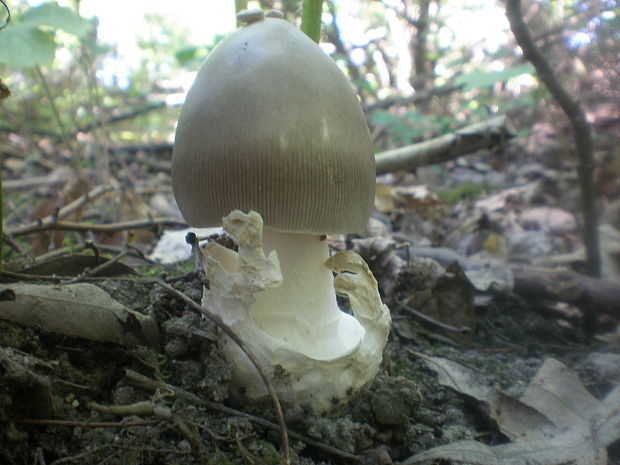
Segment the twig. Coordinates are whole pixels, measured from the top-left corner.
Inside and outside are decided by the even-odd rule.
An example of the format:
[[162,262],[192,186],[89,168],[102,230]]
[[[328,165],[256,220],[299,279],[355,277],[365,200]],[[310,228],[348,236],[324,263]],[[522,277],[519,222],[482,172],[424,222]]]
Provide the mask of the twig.
[[[75,277],[76,276],[60,275],[42,275],[22,273],[5,270],[0,270],[0,277],[4,277],[22,281],[42,281],[61,282]],[[147,283],[153,282],[148,278],[143,281],[138,280],[135,276],[108,276],[96,277],[89,276],[81,278],[82,281],[90,282],[103,281],[109,280],[112,281],[137,281]]]
[[[100,126],[114,124],[143,115],[149,112],[167,108],[175,108],[177,104],[168,105],[164,100],[159,102],[154,102],[143,107],[136,108],[131,110],[126,113],[111,116],[106,119],[101,119],[79,126],[69,134],[73,137],[82,132],[88,132]],[[58,139],[59,134],[52,131],[37,130],[29,132],[33,135],[45,137],[50,137]],[[0,131],[7,132],[20,132],[21,129],[1,124],[0,125]],[[115,108],[102,108],[102,114],[107,113]]]
[[168,449],[148,447],[134,447],[126,446],[118,444],[114,444],[110,446],[112,447],[123,450],[144,453],[169,454],[184,456],[190,455],[192,453],[189,451],[174,449]]
[[92,131],[94,146],[99,149],[95,151],[101,153],[101,159],[95,155],[95,161],[98,168],[98,179],[102,182],[108,183],[110,180],[109,134],[104,134],[102,142],[98,129],[106,130],[105,122],[102,121],[102,114],[96,115],[95,108],[103,108],[103,104],[101,95],[101,91],[95,71],[93,67],[94,58],[90,52],[90,47],[86,46],[84,38],[80,38],[80,63],[82,64],[84,73],[87,78],[88,86],[88,95],[91,100],[88,110],[94,121]]
[[200,461],[204,461],[207,455],[205,447],[199,435],[183,421],[181,417],[173,412],[169,407],[163,405],[159,405],[149,401],[143,401],[132,404],[104,406],[94,402],[87,403],[87,408],[105,414],[109,414],[117,416],[131,416],[135,415],[142,416],[153,416],[161,418],[171,423],[176,429],[180,433],[185,437],[189,444],[195,457]]
[[146,426],[158,423],[160,422],[155,420],[150,420],[130,422],[101,422],[83,421],[63,420],[41,419],[23,418],[25,419],[20,419],[12,420],[14,423],[23,424],[49,426],[64,426],[71,427],[94,428],[122,428],[129,427]]
[[[128,383],[136,387],[153,390],[159,390],[189,401],[193,403],[227,415],[242,417],[254,423],[275,431],[279,430],[280,426],[267,420],[236,409],[231,408],[219,403],[208,401],[192,393],[175,386],[158,381],[147,377],[130,369],[126,369],[126,379]],[[360,457],[314,440],[295,432],[290,431],[289,436],[304,443],[340,458],[356,462],[360,462]]]
[[44,218],[22,226],[17,226],[6,228],[5,234],[10,235],[16,235],[25,234],[23,231],[31,232],[30,229],[35,228],[43,228],[57,222],[61,218],[65,217],[79,209],[85,204],[114,189],[114,187],[110,185],[102,185],[95,188],[59,210],[55,213]]
[[363,107],[366,114],[378,109],[386,109],[392,106],[402,106],[413,105],[426,102],[435,97],[444,96],[461,90],[462,86],[456,86],[452,84],[447,84],[442,86],[431,89],[427,91],[417,92],[410,96],[404,97],[400,96],[394,97],[390,97],[368,104]]
[[73,166],[77,169],[81,166],[81,162],[77,155],[74,151],[69,138],[69,135],[60,116],[60,113],[56,105],[54,97],[51,92],[47,83],[47,81],[39,65],[34,65],[35,72],[40,81],[41,85],[48,100],[48,102],[55,120],[59,128],[62,139],[66,147],[66,149],[70,151],[72,155]]
[[426,323],[447,331],[458,333],[467,333],[471,332],[471,328],[466,326],[456,327],[442,322],[428,316],[423,313],[416,310],[403,303],[397,303],[398,307],[403,310],[410,315]]
[[456,158],[461,155],[474,152],[483,149],[488,149],[502,145],[514,136],[505,116],[497,116],[484,121],[467,126],[448,134],[419,143],[380,153],[376,157],[376,169],[378,175],[401,170],[413,170],[421,166],[438,163]]
[[110,259],[98,266],[94,268],[90,269],[86,268],[84,272],[75,277],[64,282],[63,284],[73,284],[79,282],[85,278],[94,276],[120,261],[120,260],[129,255],[129,249],[126,245],[123,250],[119,253]]
[[513,33],[526,58],[535,68],[538,76],[558,103],[570,121],[573,131],[577,155],[577,171],[581,188],[582,204],[582,212],[584,221],[583,232],[583,238],[586,250],[586,266],[588,274],[595,277],[600,277],[600,261],[599,240],[597,228],[597,217],[593,179],[594,163],[592,152],[592,140],[590,128],[583,109],[580,104],[568,93],[557,78],[549,63],[534,42],[522,16],[520,0],[507,0],[506,13]]
[[[358,82],[360,75],[359,69],[353,62],[341,38],[341,34],[338,22],[336,6],[333,1],[329,1],[328,4],[329,11],[332,17],[331,25],[325,28],[327,40],[333,44],[336,48],[336,52],[344,57],[346,64],[347,70],[350,76],[350,80],[354,83]],[[361,95],[361,92],[357,93]]]
[[98,232],[115,232],[133,229],[141,229],[156,226],[187,227],[186,223],[176,218],[162,217],[164,218],[157,218],[136,220],[105,224],[84,223],[63,221],[35,223],[23,226],[6,229],[6,235],[19,236],[49,230],[89,231]]
[[290,449],[288,437],[288,433],[281,405],[274,387],[257,358],[254,354],[247,346],[221,319],[218,315],[214,314],[194,301],[186,295],[158,278],[151,278],[151,281],[157,284],[178,298],[182,300],[196,311],[208,318],[211,321],[238,345],[254,366],[265,384],[272,400],[280,429],[281,437],[281,446],[285,464],[290,465]]
[[105,445],[98,446],[91,449],[88,449],[76,455],[72,456],[65,457],[54,461],[49,465],[62,465],[67,463],[79,461],[83,464],[82,460],[89,455],[93,454],[102,450],[117,446],[110,444],[103,444]]
[[3,181],[3,187],[5,191],[14,190],[27,190],[43,186],[50,187],[57,186],[66,182],[72,174],[72,170],[58,170],[47,175],[16,179],[10,179]]

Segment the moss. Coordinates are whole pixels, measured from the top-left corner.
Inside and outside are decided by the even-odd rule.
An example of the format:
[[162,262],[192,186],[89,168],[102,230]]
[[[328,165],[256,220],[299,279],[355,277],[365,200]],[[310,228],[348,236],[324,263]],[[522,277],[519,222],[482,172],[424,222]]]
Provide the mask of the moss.
[[474,198],[483,194],[488,194],[498,189],[496,187],[487,182],[477,183],[467,181],[459,184],[451,188],[438,190],[436,194],[439,200],[444,203],[450,204],[454,204],[466,199]]

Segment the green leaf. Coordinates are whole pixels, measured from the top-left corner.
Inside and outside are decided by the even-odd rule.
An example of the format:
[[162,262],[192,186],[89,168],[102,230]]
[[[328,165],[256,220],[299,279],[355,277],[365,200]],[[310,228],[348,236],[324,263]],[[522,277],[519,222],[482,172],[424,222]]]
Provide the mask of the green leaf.
[[41,26],[56,29],[60,29],[70,34],[81,37],[87,34],[92,28],[90,21],[81,17],[69,8],[61,7],[54,3],[46,3],[30,9],[22,15],[18,22],[12,23],[0,33],[0,62],[16,70],[26,69],[38,65],[51,63],[54,58],[56,46],[54,32],[42,29]]
[[3,63],[14,69],[19,70],[26,69],[38,65],[46,64],[53,61],[55,54],[56,45],[53,33],[40,30],[31,26],[22,24],[15,24],[0,32],[0,63]]
[[370,115],[370,120],[372,124],[379,126],[384,126],[393,125],[400,122],[400,118],[397,117],[391,113],[387,111],[383,110],[378,110]]
[[175,52],[175,57],[180,65],[184,65],[192,60],[197,57],[198,51],[198,46],[188,46],[180,49]]
[[531,64],[526,64],[522,65],[516,66],[497,72],[488,72],[476,71],[458,76],[455,80],[455,86],[463,86],[463,90],[467,91],[478,88],[484,88],[493,86],[497,82],[503,82],[515,77],[525,74],[534,74],[535,70]]
[[90,21],[80,16],[69,8],[60,6],[54,3],[45,3],[35,7],[31,8],[21,17],[20,24],[28,24],[33,27],[48,26],[54,29],[59,29],[65,32],[79,37],[83,36],[93,29]]

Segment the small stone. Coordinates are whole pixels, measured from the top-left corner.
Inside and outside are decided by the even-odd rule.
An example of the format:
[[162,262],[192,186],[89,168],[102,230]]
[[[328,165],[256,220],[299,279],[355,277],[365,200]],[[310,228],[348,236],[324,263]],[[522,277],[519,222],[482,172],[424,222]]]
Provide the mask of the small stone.
[[361,457],[360,463],[363,465],[389,465],[394,464],[389,454],[385,449],[381,448],[375,448],[362,452]]
[[249,9],[247,10],[243,10],[239,12],[236,16],[239,21],[246,24],[250,24],[256,22],[264,20],[265,15],[263,11],[259,9]]
[[183,356],[187,353],[188,349],[187,342],[183,339],[179,337],[172,338],[166,345],[164,349],[167,354],[174,358],[179,358]]

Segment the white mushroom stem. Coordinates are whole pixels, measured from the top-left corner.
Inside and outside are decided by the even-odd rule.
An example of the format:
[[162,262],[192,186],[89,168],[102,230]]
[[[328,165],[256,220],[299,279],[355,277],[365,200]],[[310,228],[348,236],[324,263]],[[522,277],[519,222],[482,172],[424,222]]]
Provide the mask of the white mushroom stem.
[[347,355],[357,348],[366,331],[354,317],[341,311],[337,305],[332,272],[324,264],[330,258],[327,240],[318,235],[283,233],[265,229],[262,234],[265,254],[275,250],[278,256],[283,279],[282,285],[255,294],[256,302],[250,307],[250,315],[255,325],[272,336],[284,341],[297,351],[316,360],[329,360]]

